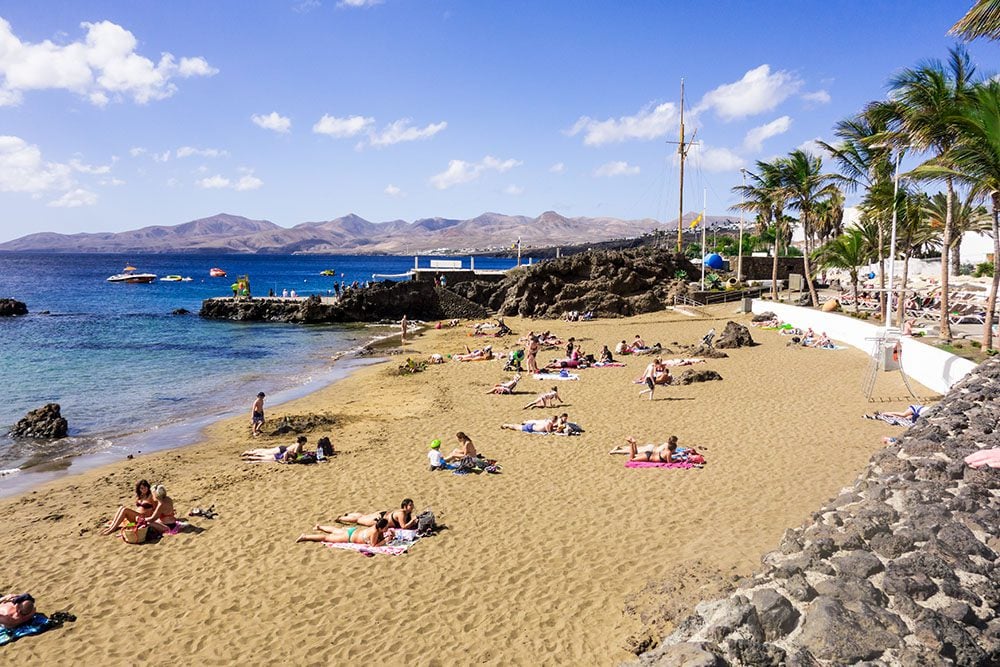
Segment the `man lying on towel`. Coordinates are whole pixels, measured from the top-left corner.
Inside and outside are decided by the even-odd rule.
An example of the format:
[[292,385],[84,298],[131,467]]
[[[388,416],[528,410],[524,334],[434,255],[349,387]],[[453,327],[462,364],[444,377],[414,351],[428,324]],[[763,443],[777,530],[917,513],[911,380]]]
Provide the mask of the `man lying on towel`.
[[609,454],[628,454],[631,461],[662,463],[704,463],[704,457],[692,448],[678,448],[678,437],[672,434],[666,443],[660,445],[648,444],[639,447],[635,438],[631,436],[626,438],[626,445],[609,450]]

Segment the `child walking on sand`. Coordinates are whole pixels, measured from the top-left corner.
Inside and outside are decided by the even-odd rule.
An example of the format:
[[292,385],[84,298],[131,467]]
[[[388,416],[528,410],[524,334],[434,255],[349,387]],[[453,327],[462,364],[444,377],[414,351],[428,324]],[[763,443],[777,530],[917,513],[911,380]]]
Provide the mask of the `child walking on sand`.
[[252,432],[252,436],[260,436],[265,419],[264,414],[264,402],[265,396],[264,392],[259,392],[252,406],[251,412]]

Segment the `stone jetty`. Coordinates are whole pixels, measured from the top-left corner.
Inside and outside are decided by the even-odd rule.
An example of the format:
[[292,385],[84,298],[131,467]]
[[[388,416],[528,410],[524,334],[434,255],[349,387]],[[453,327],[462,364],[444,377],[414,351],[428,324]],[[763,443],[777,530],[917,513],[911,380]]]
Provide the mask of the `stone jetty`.
[[876,453],[855,484],[812,515],[810,523],[786,532],[777,549],[763,557],[762,570],[739,584],[727,598],[702,602],[656,648],[641,655],[636,665],[779,665],[1000,665],[1000,470],[968,467],[962,459],[974,452],[1000,446],[1000,358],[992,358],[977,368],[893,444]]

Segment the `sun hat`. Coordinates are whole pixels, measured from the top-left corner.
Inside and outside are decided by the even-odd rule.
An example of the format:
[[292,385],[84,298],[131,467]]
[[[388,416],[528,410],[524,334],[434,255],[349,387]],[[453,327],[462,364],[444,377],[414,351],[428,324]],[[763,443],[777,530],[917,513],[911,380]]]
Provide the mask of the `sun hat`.
[[442,442],[438,439],[433,439],[430,444],[430,448],[435,449],[440,448]]

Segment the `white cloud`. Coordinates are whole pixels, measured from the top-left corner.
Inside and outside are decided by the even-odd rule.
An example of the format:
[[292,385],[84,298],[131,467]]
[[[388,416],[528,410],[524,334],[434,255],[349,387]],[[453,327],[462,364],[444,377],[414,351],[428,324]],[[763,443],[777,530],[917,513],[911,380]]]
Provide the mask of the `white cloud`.
[[292,7],[293,11],[300,13],[307,13],[322,6],[319,0],[303,0]]
[[377,133],[372,132],[370,136],[369,141],[372,146],[381,147],[398,143],[426,139],[433,136],[447,127],[447,121],[428,125],[422,128],[410,127],[411,119],[405,118],[396,121],[387,126]]
[[171,152],[169,149],[161,153],[153,153],[152,157],[154,161],[162,163],[169,161],[171,157]]
[[137,40],[131,32],[109,21],[80,24],[87,34],[80,40],[60,46],[49,40],[34,44],[22,41],[15,36],[8,21],[0,17],[0,106],[18,105],[26,91],[52,89],[69,90],[99,107],[128,97],[140,104],[169,97],[176,92],[175,78],[213,75],[218,72],[202,58],[181,57],[179,65],[171,53],[162,53],[157,63],[136,53]]
[[119,179],[115,177],[109,177],[111,178],[102,179],[97,182],[103,186],[111,186],[115,187],[120,186],[126,184],[126,181]]
[[41,150],[35,145],[31,145],[19,137],[11,136],[0,136],[0,192],[11,192],[36,193],[57,190],[67,190],[74,185],[70,175],[72,169],[67,165],[43,161]]
[[228,155],[228,152],[224,150],[212,148],[201,149],[189,146],[184,146],[179,148],[175,151],[175,155],[179,159],[192,156],[211,158],[219,157]]
[[384,0],[340,0],[337,5],[338,8],[357,8],[372,7],[383,3]]
[[222,189],[231,187],[232,183],[229,179],[217,174],[213,176],[202,179],[196,182],[196,185],[204,189]]
[[247,191],[259,189],[263,184],[262,180],[250,173],[242,176],[235,182],[233,187],[237,191]]
[[820,137],[816,137],[805,141],[796,147],[796,149],[821,158],[828,159],[831,155],[818,143],[823,139]]
[[649,140],[664,136],[677,125],[678,115],[674,103],[664,103],[655,107],[648,105],[634,115],[600,121],[584,116],[579,118],[574,125],[566,133],[569,137],[584,132],[584,144],[594,146],[631,140]]
[[471,163],[461,160],[449,160],[448,168],[444,171],[431,177],[430,181],[434,188],[443,190],[458,184],[474,181],[484,172],[490,170],[503,173],[523,163],[513,159],[501,161],[491,156],[487,156],[477,163]]
[[623,175],[635,175],[640,173],[640,168],[637,166],[633,166],[624,161],[611,161],[597,168],[594,172],[594,176],[603,177],[611,177]]
[[312,127],[313,133],[324,134],[338,138],[343,138],[355,136],[369,129],[375,122],[373,118],[368,118],[360,116],[354,116],[343,118],[339,118],[324,114],[322,118]]
[[[745,160],[732,150],[725,148],[715,148],[700,144],[692,145],[688,158],[690,165],[707,172],[722,172],[736,170],[745,165]],[[675,155],[675,164],[677,159]]]
[[64,194],[60,197],[47,203],[47,207],[66,208],[75,208],[85,206],[91,206],[96,204],[98,200],[98,195],[81,188],[77,188]]
[[268,129],[281,133],[286,133],[290,131],[291,123],[290,118],[279,115],[276,111],[266,115],[253,114],[251,117],[252,122],[261,128]]
[[831,101],[831,97],[826,90],[821,89],[814,92],[810,92],[802,94],[802,99],[806,102],[812,105],[821,105],[829,103]]
[[777,106],[800,88],[803,82],[792,73],[782,70],[771,73],[769,65],[765,64],[746,72],[740,81],[722,85],[707,93],[695,108],[694,114],[711,108],[725,122],[773,110]]
[[75,171],[88,174],[105,174],[109,173],[111,169],[111,165],[92,165],[86,164],[76,158],[69,160],[69,166]]
[[504,189],[504,193],[510,195],[515,196],[523,194],[524,188],[520,186],[514,184],[510,184]]
[[389,196],[394,198],[398,198],[404,196],[404,194],[400,188],[392,184],[388,184],[384,190],[385,194]]
[[566,167],[564,163],[560,162],[554,164],[549,168],[549,172],[557,174],[561,174],[566,171]]
[[787,132],[791,125],[792,120],[787,114],[761,126],[756,127],[748,131],[744,139],[743,145],[747,151],[758,152],[763,149],[763,142],[767,139]]
[[130,156],[134,157],[138,157],[141,155],[146,153],[148,151],[142,147],[133,147],[129,149]]

